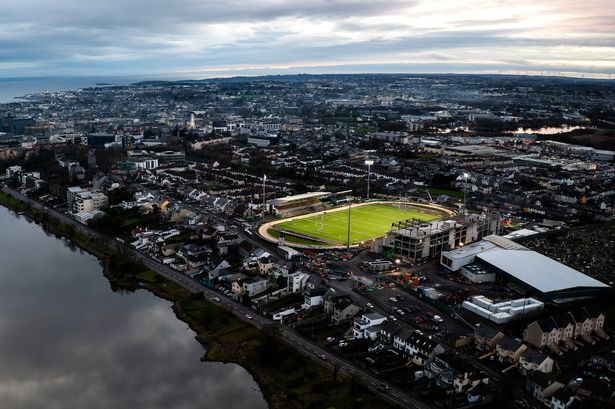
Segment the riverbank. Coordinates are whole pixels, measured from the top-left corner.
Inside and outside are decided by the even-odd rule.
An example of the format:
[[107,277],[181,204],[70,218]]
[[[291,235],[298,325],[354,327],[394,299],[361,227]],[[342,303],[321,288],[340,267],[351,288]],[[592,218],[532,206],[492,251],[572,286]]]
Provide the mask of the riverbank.
[[194,294],[138,264],[125,259],[113,249],[63,224],[44,212],[37,210],[5,193],[0,191],[0,204],[24,215],[43,226],[46,231],[58,237],[63,237],[81,249],[94,255],[105,263],[105,274],[114,290],[132,291],[143,288],[173,303],[173,309],[177,317],[188,324],[197,335],[196,339],[207,351],[204,356],[207,360],[238,364],[248,370],[259,385],[264,396],[272,409],[283,408],[388,408],[393,407],[353,379],[337,376],[337,371],[329,370],[276,339],[275,329],[259,330],[218,307],[204,300],[202,294]]

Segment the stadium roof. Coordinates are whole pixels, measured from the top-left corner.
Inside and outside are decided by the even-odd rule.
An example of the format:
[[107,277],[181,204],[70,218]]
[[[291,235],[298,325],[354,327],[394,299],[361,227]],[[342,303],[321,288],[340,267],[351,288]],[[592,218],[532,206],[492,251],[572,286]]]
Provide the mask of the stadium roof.
[[537,252],[526,250],[493,250],[476,255],[476,257],[513,277],[543,293],[555,292],[575,288],[594,288],[598,289],[609,288],[609,286],[582,273]]
[[290,203],[304,200],[317,198],[329,196],[330,192],[321,191],[319,192],[311,192],[303,194],[295,195],[272,199],[267,202],[270,204],[276,206],[282,205]]

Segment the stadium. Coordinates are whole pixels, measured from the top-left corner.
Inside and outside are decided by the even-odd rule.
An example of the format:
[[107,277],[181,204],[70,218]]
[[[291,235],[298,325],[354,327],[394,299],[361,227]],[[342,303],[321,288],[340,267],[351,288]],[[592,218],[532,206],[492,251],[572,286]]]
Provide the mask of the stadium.
[[[430,221],[455,214],[450,210],[437,205],[395,201],[380,201],[347,205],[290,217],[262,224],[258,230],[259,235],[267,240],[293,247],[303,248],[330,249],[359,246],[385,235],[391,230],[392,223],[408,220],[419,222]],[[348,232],[348,219],[350,213],[350,236]]]

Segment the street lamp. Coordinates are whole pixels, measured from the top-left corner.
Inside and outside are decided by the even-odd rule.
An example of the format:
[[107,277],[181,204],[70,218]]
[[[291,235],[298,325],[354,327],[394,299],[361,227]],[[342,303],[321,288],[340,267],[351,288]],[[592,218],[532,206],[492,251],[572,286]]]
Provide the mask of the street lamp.
[[365,160],[365,164],[367,165],[368,169],[367,188],[367,200],[371,199],[370,198],[370,183],[371,165],[373,165],[375,161],[367,159],[369,160]]
[[464,183],[464,215],[467,215],[467,181],[469,177],[469,174],[466,172],[463,173]]

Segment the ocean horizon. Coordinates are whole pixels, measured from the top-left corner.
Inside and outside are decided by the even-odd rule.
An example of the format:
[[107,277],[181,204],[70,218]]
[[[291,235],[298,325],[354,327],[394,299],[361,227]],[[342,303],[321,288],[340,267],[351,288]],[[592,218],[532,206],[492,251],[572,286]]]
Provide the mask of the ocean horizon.
[[56,91],[75,90],[80,88],[93,87],[98,86],[95,84],[122,85],[127,85],[141,81],[155,78],[126,76],[104,77],[32,77],[10,78],[0,78],[0,103],[21,102],[19,98],[28,94],[32,94],[45,91]]

